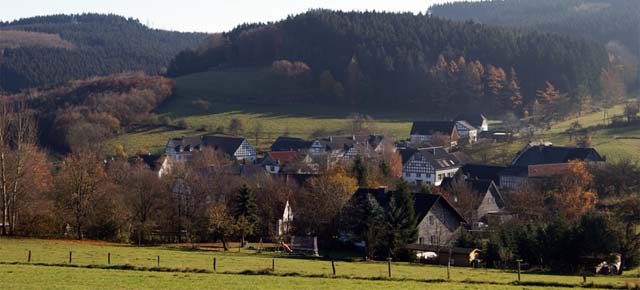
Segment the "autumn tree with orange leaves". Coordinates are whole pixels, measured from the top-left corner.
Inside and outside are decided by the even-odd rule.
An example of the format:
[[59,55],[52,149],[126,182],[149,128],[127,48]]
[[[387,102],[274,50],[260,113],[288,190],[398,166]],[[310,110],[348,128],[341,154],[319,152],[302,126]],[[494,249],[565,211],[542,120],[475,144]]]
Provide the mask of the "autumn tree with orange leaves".
[[575,221],[579,220],[584,214],[596,204],[598,199],[597,194],[592,189],[593,181],[593,177],[589,171],[586,164],[581,161],[570,161],[568,171],[562,176],[558,190],[553,193],[553,204],[556,210],[570,220]]
[[297,230],[304,231],[308,230],[326,239],[337,234],[338,224],[339,217],[343,208],[351,198],[357,189],[357,183],[356,179],[351,177],[347,169],[341,166],[334,166],[321,176],[309,179],[305,184],[305,190],[301,193],[298,205],[300,209],[299,214],[295,220]]

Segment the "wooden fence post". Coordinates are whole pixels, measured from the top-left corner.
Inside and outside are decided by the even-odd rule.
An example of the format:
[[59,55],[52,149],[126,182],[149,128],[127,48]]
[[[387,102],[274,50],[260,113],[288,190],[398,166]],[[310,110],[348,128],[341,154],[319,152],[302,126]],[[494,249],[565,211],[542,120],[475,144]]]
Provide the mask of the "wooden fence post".
[[517,261],[516,259],[517,265],[518,282],[522,281],[521,280],[521,264],[522,260],[518,259]]
[[213,261],[213,265],[214,273],[216,273],[216,257],[214,257]]
[[73,263],[72,262],[72,251],[70,251],[69,254],[69,264]]
[[451,260],[452,252],[452,248],[449,248],[448,262],[447,265],[447,279],[450,280],[451,276]]
[[28,252],[28,262],[31,262],[31,258],[32,254],[30,249]]
[[157,267],[160,267],[160,256],[157,256]]
[[275,258],[273,258],[272,261],[272,272],[275,272]]
[[331,262],[333,274],[334,276],[336,275],[336,271],[334,261],[333,259]]
[[392,275],[391,274],[391,259],[389,256],[388,261],[388,276],[390,279]]
[[108,254],[108,262],[107,260],[109,266],[111,263],[111,255],[109,251]]

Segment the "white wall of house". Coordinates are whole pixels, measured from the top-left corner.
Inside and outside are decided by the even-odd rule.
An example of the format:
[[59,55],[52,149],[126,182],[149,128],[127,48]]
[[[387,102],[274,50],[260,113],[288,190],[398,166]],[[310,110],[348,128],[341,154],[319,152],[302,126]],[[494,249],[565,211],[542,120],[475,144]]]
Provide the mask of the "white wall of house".
[[292,209],[289,203],[289,201],[287,201],[285,205],[284,211],[281,219],[278,220],[278,227],[277,231],[279,236],[282,236],[287,234],[290,232],[291,226],[293,222],[293,214]]
[[257,153],[255,149],[250,145],[246,139],[241,143],[241,144],[237,151],[234,153],[234,157],[238,160],[240,161],[245,160],[255,161]]
[[446,169],[442,170],[437,170],[435,174],[435,179],[433,184],[437,186],[440,186],[442,182],[445,177],[454,177],[460,168],[459,167],[455,167],[455,168]]

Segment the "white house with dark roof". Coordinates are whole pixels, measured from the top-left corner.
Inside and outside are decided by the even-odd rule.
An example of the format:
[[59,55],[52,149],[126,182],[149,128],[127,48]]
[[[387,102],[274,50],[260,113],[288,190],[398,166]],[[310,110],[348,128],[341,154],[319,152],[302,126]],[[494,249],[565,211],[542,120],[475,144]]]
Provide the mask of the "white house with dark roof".
[[457,129],[456,122],[452,121],[417,121],[413,123],[412,128],[410,134],[410,140],[411,144],[421,144],[428,143],[432,142],[434,134],[441,134],[447,137],[450,144],[444,144],[450,146],[456,146],[458,141],[460,137],[459,133]]
[[456,127],[458,132],[460,136],[460,138],[468,138],[470,144],[471,143],[476,143],[478,139],[478,129],[466,121],[462,120],[458,120],[460,121],[456,121]]
[[465,121],[471,125],[472,126],[478,129],[479,133],[488,131],[489,129],[488,119],[482,114],[462,114],[457,116],[454,120],[457,121]]
[[439,186],[444,178],[454,176],[462,166],[461,162],[457,159],[455,155],[451,154],[441,147],[415,149],[409,148],[399,150],[403,160],[402,179],[409,183],[418,185],[423,184],[434,185]]
[[167,143],[165,150],[165,155],[175,161],[186,161],[194,154],[201,151],[205,148],[210,148],[223,153],[235,160],[242,161],[246,161],[247,160],[252,162],[256,160],[257,152],[245,137],[241,137],[210,135],[210,136],[189,137],[171,138]]

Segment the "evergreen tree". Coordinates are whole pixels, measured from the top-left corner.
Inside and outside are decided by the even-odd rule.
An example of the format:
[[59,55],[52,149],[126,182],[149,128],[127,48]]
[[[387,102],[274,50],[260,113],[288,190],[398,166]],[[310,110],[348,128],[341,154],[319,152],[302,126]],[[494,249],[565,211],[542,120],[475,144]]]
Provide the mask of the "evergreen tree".
[[255,194],[252,188],[245,184],[240,189],[234,203],[234,217],[242,236],[242,243],[244,246],[245,237],[254,233],[258,222],[258,218],[256,200]]
[[357,155],[354,161],[352,169],[353,174],[356,179],[358,183],[358,186],[363,187],[367,186],[368,169],[363,159],[360,155]]
[[414,208],[414,196],[409,190],[408,185],[403,182],[398,185],[391,198],[387,215],[387,219],[388,231],[386,241],[390,257],[399,258],[406,258],[409,253],[406,250],[406,245],[416,241],[418,234],[417,223]]

